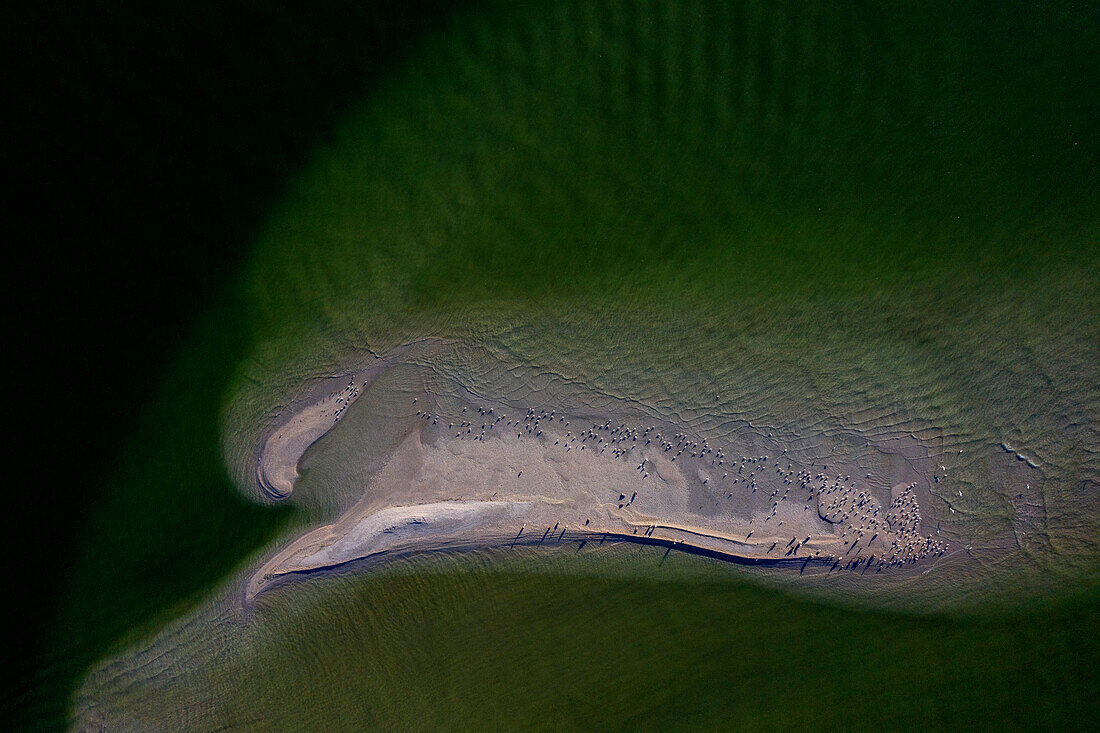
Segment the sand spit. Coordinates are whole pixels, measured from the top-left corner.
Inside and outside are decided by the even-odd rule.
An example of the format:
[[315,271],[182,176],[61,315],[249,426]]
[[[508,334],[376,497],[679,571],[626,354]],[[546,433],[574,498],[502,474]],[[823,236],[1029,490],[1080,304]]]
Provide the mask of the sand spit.
[[[937,561],[975,548],[951,523],[967,500],[951,480],[943,452],[910,432],[874,436],[845,434],[828,444],[804,435],[782,447],[782,438],[751,427],[709,438],[663,418],[658,410],[589,393],[574,384],[563,390],[544,384],[523,396],[542,396],[557,407],[529,407],[473,389],[441,363],[427,363],[420,359],[391,362],[365,393],[363,380],[300,408],[266,444],[260,462],[270,496],[290,497],[301,477],[291,459],[310,445],[304,501],[335,492],[344,497],[329,523],[306,532],[265,562],[246,585],[245,601],[278,584],[361,561],[364,567],[423,552],[548,544],[632,541],[749,564],[781,565],[899,577],[941,566]],[[1011,548],[1000,536],[985,546],[999,552]]]
[[270,435],[258,456],[256,473],[257,483],[270,498],[283,499],[290,495],[298,477],[297,464],[304,452],[336,423],[359,396],[360,390],[367,383],[358,381],[351,376],[341,389],[334,390],[296,412]]
[[378,375],[385,373],[394,361],[407,357],[412,350],[442,342],[432,339],[409,342],[384,359],[372,354],[370,363],[354,371],[316,380],[304,389],[274,420],[271,426],[261,436],[261,448],[254,452],[256,485],[265,497],[277,501],[285,499],[290,495],[298,478],[298,464],[308,449],[335,426]]
[[531,504],[523,502],[457,501],[389,508],[368,516],[351,518],[337,525],[329,525],[307,533],[262,567],[250,580],[246,589],[246,600],[250,601],[270,584],[283,576],[335,567],[383,553],[397,554],[401,549],[441,549],[464,535],[486,530],[491,525],[509,523],[528,515]]

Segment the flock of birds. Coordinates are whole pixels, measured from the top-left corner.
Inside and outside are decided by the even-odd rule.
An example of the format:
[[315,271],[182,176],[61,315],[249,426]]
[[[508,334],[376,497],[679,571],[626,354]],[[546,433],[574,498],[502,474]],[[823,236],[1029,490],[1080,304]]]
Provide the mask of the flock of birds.
[[347,409],[359,396],[361,388],[365,388],[366,382],[359,386],[352,378],[342,390],[335,391],[322,400],[322,404],[327,404],[330,400],[333,404],[330,412],[323,411],[320,413],[324,416],[331,416],[333,424],[337,423]]

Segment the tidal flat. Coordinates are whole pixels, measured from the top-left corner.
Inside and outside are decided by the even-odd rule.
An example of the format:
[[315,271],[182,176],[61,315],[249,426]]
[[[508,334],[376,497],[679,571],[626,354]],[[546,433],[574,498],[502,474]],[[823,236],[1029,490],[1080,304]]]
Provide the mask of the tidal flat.
[[[1070,726],[1095,712],[1097,542],[1100,538],[1100,305],[1095,134],[1088,114],[1096,73],[1082,53],[1096,27],[1060,7],[1010,6],[985,15],[957,4],[563,3],[484,4],[460,12],[342,119],[271,211],[231,292],[180,356],[119,472],[116,506],[131,507],[135,475],[146,475],[144,502],[162,508],[202,475],[232,495],[218,516],[150,514],[204,552],[249,526],[223,572],[142,611],[121,641],[98,652],[69,701],[73,729],[635,728]],[[130,566],[171,574],[151,545],[126,544],[109,513],[91,531],[61,618],[77,629],[105,565],[109,583],[134,587]],[[201,418],[184,408],[205,359],[209,369]],[[211,347],[230,321],[248,336]]]

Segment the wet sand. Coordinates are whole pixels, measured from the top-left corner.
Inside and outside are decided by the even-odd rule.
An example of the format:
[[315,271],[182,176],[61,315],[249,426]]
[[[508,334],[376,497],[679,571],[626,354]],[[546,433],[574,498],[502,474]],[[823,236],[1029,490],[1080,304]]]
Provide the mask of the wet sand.
[[[744,563],[792,566],[796,574],[850,572],[896,578],[927,570],[973,548],[954,531],[941,532],[945,519],[931,510],[933,490],[950,472],[933,442],[910,433],[870,436],[853,432],[831,447],[832,458],[821,458],[822,446],[803,436],[786,444],[774,431],[746,426],[738,433],[710,437],[668,421],[657,409],[589,394],[577,405],[583,386],[570,385],[574,398],[566,399],[549,387],[524,394],[527,403],[544,396],[548,404],[535,407],[475,392],[433,361],[432,351],[404,351],[364,379],[348,379],[343,390],[317,394],[315,403],[299,403],[270,435],[259,455],[257,480],[271,498],[295,500],[299,463],[327,479],[308,482],[305,503],[314,502],[334,485],[344,497],[329,522],[306,532],[265,562],[247,584],[246,603],[270,587],[349,565],[366,568],[418,553],[532,545],[632,541]],[[339,472],[359,455],[369,456],[362,469]]]
[[325,380],[323,384],[313,390],[313,400],[307,400],[304,407],[294,413],[268,437],[257,459],[256,482],[271,499],[282,499],[289,496],[298,477],[297,463],[308,447],[321,437],[338,421],[345,411],[359,396],[361,387],[366,385],[353,374],[341,388],[333,388],[332,382],[341,382],[336,378]]

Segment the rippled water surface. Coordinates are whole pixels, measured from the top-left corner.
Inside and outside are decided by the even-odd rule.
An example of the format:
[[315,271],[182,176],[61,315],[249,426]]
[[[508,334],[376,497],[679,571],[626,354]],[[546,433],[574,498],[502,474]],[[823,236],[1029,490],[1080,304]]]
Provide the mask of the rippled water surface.
[[[975,13],[957,4],[493,3],[459,13],[350,112],[273,210],[238,281],[241,301],[216,317],[247,323],[253,336],[214,403],[218,456],[201,468],[260,502],[254,483],[256,449],[311,379],[350,373],[411,343],[443,343],[402,358],[432,379],[442,398],[493,401],[514,408],[660,422],[733,450],[784,450],[806,462],[854,465],[878,491],[908,461],[932,526],[969,554],[959,571],[915,575],[904,591],[832,584],[773,571],[752,572],[655,548],[561,548],[415,560],[382,573],[341,572],[278,589],[245,609],[238,593],[251,568],[308,526],[332,519],[352,504],[387,440],[387,401],[363,402],[305,454],[291,504],[297,509],[266,545],[257,536],[235,555],[239,567],[92,668],[72,700],[76,723],[135,729],[959,726],[968,721],[1058,724],[1095,705],[1088,660],[1096,660],[1094,585],[1100,536],[1100,262],[1087,21],[1054,7],[1014,5]],[[173,473],[192,471],[174,429],[190,420],[169,407],[185,398],[197,350],[183,356],[161,410],[181,424],[133,452],[135,475],[156,466],[170,493]],[[90,540],[66,614],[77,619],[100,566],[112,558],[109,521]],[[259,527],[242,508],[233,523]]]

